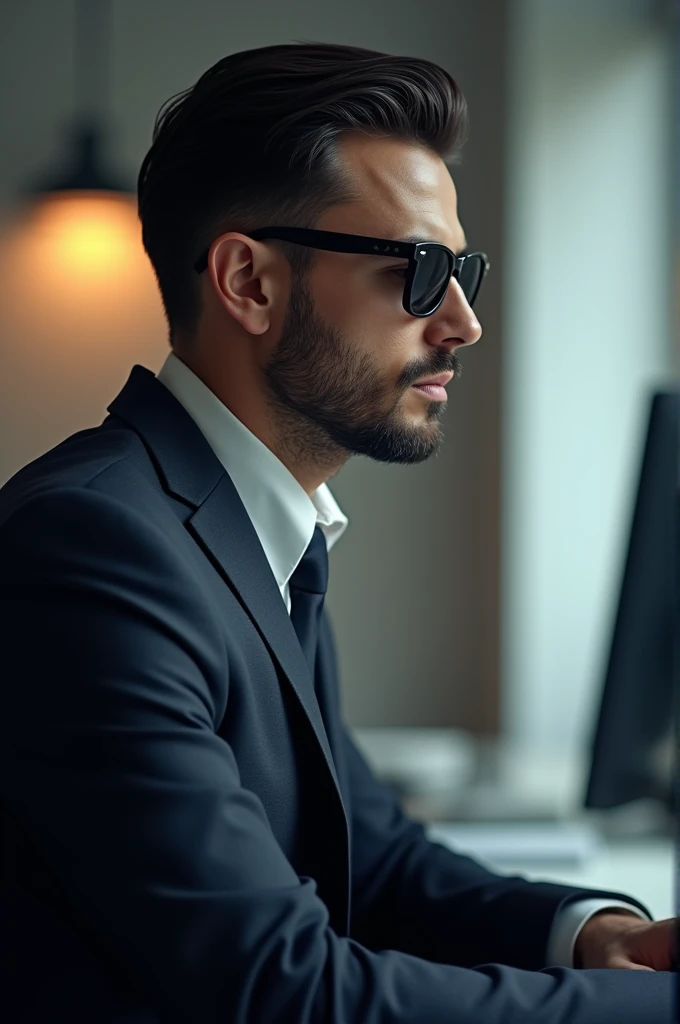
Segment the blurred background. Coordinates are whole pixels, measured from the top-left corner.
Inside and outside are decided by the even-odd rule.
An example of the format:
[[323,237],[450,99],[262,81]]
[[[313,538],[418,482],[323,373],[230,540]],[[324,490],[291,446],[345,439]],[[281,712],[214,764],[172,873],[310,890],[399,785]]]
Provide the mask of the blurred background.
[[[469,103],[470,132],[461,163],[452,170],[469,245],[487,252],[493,265],[477,306],[484,338],[463,355],[463,377],[449,396],[441,455],[424,465],[399,468],[353,459],[330,485],[351,526],[331,555],[328,605],[337,635],[345,716],[377,768],[398,788],[412,812],[430,820],[573,818],[583,802],[653,395],[676,392],[679,378],[680,102],[680,13],[676,0],[348,0],[339,5],[309,0],[261,0],[258,4],[172,0],[2,0],[0,20],[0,483],[70,434],[100,422],[136,362],[157,372],[170,349],[152,270],[141,247],[134,191],[159,106],[230,52],[279,42],[332,41],[434,60],[456,77]],[[75,130],[85,122],[97,128],[101,179],[118,191],[41,193],[42,187],[77,183],[78,164],[94,145]]]

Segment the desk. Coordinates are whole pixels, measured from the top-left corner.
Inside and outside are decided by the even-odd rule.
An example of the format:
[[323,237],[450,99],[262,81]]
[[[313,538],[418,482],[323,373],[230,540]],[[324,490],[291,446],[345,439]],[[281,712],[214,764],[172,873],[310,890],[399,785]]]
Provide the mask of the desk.
[[[534,865],[526,877],[538,878],[570,885],[616,891],[635,897],[647,907],[655,920],[671,917],[677,912],[675,908],[674,845],[671,839],[659,839],[643,840],[605,840],[603,851],[595,855],[592,861],[579,868],[562,870],[555,868],[548,873],[537,870]],[[513,873],[505,866],[506,873]],[[519,864],[514,870],[522,870]]]
[[[579,887],[603,889],[618,892],[635,897],[647,907],[656,921],[677,914],[674,844],[670,838],[620,840],[603,839],[602,849],[580,867],[541,866],[534,863],[504,863],[501,869],[487,862],[492,869],[504,874],[521,874],[533,880],[545,880]],[[463,850],[451,843],[444,843],[459,852],[464,852],[474,856],[474,851]]]

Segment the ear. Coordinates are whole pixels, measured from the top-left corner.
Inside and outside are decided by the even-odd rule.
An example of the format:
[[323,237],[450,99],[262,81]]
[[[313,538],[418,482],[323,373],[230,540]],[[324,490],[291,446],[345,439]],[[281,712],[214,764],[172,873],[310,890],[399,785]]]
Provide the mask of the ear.
[[258,335],[265,333],[276,319],[282,303],[286,303],[290,279],[290,267],[280,251],[275,248],[236,232],[228,232],[216,239],[211,246],[208,256],[207,276],[219,302],[234,320],[248,333]]

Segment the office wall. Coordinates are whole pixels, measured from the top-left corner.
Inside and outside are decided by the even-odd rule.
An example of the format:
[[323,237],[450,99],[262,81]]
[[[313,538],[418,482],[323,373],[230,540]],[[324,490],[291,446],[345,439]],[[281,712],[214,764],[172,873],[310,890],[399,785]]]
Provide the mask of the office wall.
[[505,246],[505,359],[502,402],[503,528],[503,729],[521,742],[573,750],[587,745],[599,697],[622,568],[651,389],[670,385],[677,374],[672,295],[673,239],[672,144],[678,109],[673,107],[672,73],[675,54],[670,6],[638,0],[518,0],[508,42],[508,148]]
[[[337,630],[346,713],[353,724],[455,724],[493,730],[498,713],[499,563],[499,414],[501,327],[500,306],[503,176],[504,2],[429,0],[418,5],[402,0],[324,4],[302,0],[235,5],[213,0],[114,0],[112,28],[112,153],[117,168],[134,178],[150,141],[153,119],[164,99],[192,84],[207,67],[229,52],[269,43],[310,39],[348,43],[434,59],[457,76],[471,104],[471,134],[463,166],[456,172],[462,220],[471,242],[489,252],[494,265],[479,312],[486,331],[481,343],[463,353],[464,375],[452,391],[444,423],[445,443],[440,457],[419,467],[387,467],[355,459],[332,482],[332,489],[351,520],[351,528],[332,553],[329,605]],[[67,0],[15,0],[0,7],[0,139],[4,140],[0,172],[0,204],[4,209],[0,267],[0,481],[74,431],[99,422],[136,361],[156,371],[167,354],[165,328],[150,271],[141,265],[116,288],[106,308],[80,303],[71,323],[59,310],[42,310],[41,329],[32,328],[32,314],[41,302],[40,276],[30,281],[30,301],[18,303],[16,235],[13,221],[16,192],[63,155],[61,132],[73,111],[73,4]],[[36,272],[21,263],[25,277]]]

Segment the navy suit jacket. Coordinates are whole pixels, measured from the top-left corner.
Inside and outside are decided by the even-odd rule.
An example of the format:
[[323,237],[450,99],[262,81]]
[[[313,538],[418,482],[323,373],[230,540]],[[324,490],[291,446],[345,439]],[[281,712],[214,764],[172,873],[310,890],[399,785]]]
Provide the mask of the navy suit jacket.
[[324,613],[316,671],[312,679],[271,569],[231,479],[190,416],[148,369],[136,365],[102,425],[75,434],[21,470],[0,490],[0,584],[2,636],[2,971],[0,1014],[10,1022],[114,1024],[269,1024],[273,1022],[359,1024],[540,1024],[655,1024],[671,1017],[671,974],[543,968],[549,929],[563,902],[594,895],[623,895],[504,877],[427,839],[422,826],[403,814],[391,789],[376,780],[341,721],[331,623]]

